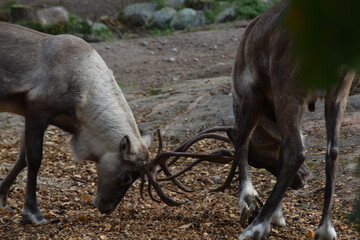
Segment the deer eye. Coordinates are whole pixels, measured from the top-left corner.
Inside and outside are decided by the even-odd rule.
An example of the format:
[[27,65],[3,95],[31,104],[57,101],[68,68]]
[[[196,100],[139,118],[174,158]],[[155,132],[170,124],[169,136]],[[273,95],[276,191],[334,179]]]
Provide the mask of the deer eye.
[[127,185],[131,183],[132,183],[132,174],[131,176],[130,172],[128,172],[124,173],[121,177],[122,186],[123,185]]

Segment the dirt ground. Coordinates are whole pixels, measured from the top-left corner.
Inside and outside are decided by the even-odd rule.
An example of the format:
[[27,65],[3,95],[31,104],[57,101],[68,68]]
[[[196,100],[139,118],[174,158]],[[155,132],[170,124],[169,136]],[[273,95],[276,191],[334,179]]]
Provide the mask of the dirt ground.
[[[182,182],[196,190],[192,193],[184,194],[169,184],[161,184],[171,197],[188,202],[180,207],[171,207],[153,202],[147,196],[145,200],[140,199],[138,182],[131,188],[116,210],[109,216],[101,215],[91,202],[95,192],[96,174],[94,164],[87,162],[73,163],[68,146],[69,136],[58,129],[52,128],[47,131],[45,139],[44,158],[38,181],[38,197],[40,208],[48,222],[39,226],[20,223],[26,177],[24,173],[19,176],[9,195],[9,204],[13,210],[0,210],[0,237],[7,240],[20,239],[32,240],[39,239],[106,239],[155,240],[159,239],[218,240],[236,239],[242,230],[239,221],[239,213],[237,205],[237,187],[236,180],[226,192],[212,193],[208,189],[215,188],[217,179],[224,180],[229,169],[229,165],[201,164],[181,178]],[[325,144],[324,121],[316,117],[305,121],[304,132],[307,137],[308,151],[307,163],[313,173],[304,189],[288,191],[283,201],[283,208],[287,224],[285,228],[273,227],[270,239],[312,239],[320,219],[324,190],[324,160]],[[358,240],[360,236],[348,222],[345,217],[350,213],[356,192],[359,188],[360,180],[353,175],[355,156],[360,156],[360,121],[358,113],[348,113],[342,128],[339,176],[336,187],[334,214],[333,218],[339,239]],[[0,175],[5,176],[16,158],[20,128],[4,124],[0,133],[0,160],[1,164]],[[263,201],[267,198],[276,180],[265,171],[251,168],[251,178]],[[193,151],[206,152],[221,147],[229,147],[210,141],[202,141]],[[174,171],[184,167],[185,161],[176,166]],[[173,149],[172,143],[167,142],[166,149]],[[157,151],[153,145],[151,152]]]
[[[129,191],[116,210],[109,216],[100,215],[91,202],[95,192],[96,176],[94,164],[87,162],[73,163],[67,143],[70,137],[59,129],[52,128],[47,131],[44,152],[44,159],[39,176],[38,196],[40,207],[48,222],[40,226],[26,225],[20,222],[26,176],[22,174],[12,188],[9,197],[9,204],[14,210],[0,210],[0,239],[103,239],[128,239],[132,240],[155,239],[223,240],[236,239],[243,229],[239,222],[239,211],[237,205],[237,185],[235,180],[230,189],[220,193],[210,193],[209,189],[216,187],[216,179],[224,179],[229,169],[229,165],[201,164],[183,177],[182,181],[196,190],[192,193],[184,194],[178,191],[170,184],[163,184],[167,190],[175,190],[175,194],[167,191],[174,198],[188,201],[181,207],[171,207],[153,202],[148,198],[141,200],[137,183]],[[230,76],[233,62],[243,28],[228,28],[223,24],[220,29],[210,31],[184,32],[171,36],[125,40],[92,44],[113,71],[125,94],[147,96],[152,89],[167,84],[178,83],[186,80]],[[303,189],[287,192],[283,204],[287,227],[283,228],[273,227],[270,239],[312,239],[320,219],[324,190],[324,155],[326,148],[324,126],[324,120],[317,115],[306,119],[304,126],[304,133],[307,137],[307,162],[312,172],[309,182]],[[336,185],[335,207],[333,217],[339,239],[359,239],[360,235],[346,219],[350,211],[360,184],[359,180],[353,173],[356,160],[360,155],[360,112],[349,110],[346,115],[342,128],[339,174],[339,180]],[[4,176],[15,162],[22,124],[15,123],[10,119],[2,121],[0,127],[0,177]],[[266,199],[275,183],[275,179],[263,170],[251,169],[251,176],[262,200]],[[203,141],[193,150],[201,152],[217,148],[221,145],[210,141]],[[166,142],[166,149],[175,148],[171,142]],[[182,168],[185,163],[177,164],[176,169]],[[155,153],[156,147],[152,146],[151,152]],[[142,119],[138,114],[134,117]]]

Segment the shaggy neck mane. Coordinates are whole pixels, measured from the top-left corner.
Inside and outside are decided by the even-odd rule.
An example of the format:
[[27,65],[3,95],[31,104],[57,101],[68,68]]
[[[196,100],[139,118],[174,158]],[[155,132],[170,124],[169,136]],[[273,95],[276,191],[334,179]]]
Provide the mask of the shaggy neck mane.
[[122,138],[126,135],[130,138],[132,151],[137,152],[141,146],[141,137],[134,118],[125,98],[117,84],[111,72],[97,53],[94,51],[91,57],[94,62],[91,69],[86,66],[79,66],[83,73],[79,76],[85,77],[83,80],[87,82],[88,89],[84,90],[88,92],[82,96],[89,96],[89,97],[81,99],[81,103],[76,110],[77,118],[81,122],[80,126],[72,141],[75,155],[79,160],[91,157],[99,158],[107,152],[115,153],[119,151],[119,145]]

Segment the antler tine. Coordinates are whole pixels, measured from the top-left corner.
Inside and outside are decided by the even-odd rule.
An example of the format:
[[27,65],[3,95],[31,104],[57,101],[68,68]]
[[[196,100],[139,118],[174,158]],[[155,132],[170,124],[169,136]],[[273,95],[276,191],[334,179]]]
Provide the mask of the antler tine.
[[158,181],[165,181],[177,178],[178,177],[194,167],[196,165],[205,160],[202,159],[198,159],[188,165],[183,169],[175,174],[173,174],[170,176],[163,178],[155,179]]
[[[145,183],[145,179],[144,175],[141,176],[140,189],[140,194],[142,199],[145,199],[143,193]],[[148,194],[152,200],[158,203],[162,202],[161,201],[156,199],[153,195],[153,194],[151,190],[151,184],[148,184],[147,188]]]
[[[149,185],[151,185],[154,189],[162,201],[166,203],[167,205],[172,206],[178,206],[183,204],[185,202],[179,202],[172,199],[165,194],[159,185],[155,180],[152,174],[148,172],[146,172],[147,178],[148,176]],[[149,190],[149,194],[151,194],[150,196],[152,195],[151,190]],[[155,197],[154,199],[153,197],[152,200],[156,201]]]
[[157,132],[159,144],[157,154],[158,155],[162,152],[163,148],[163,143],[161,134],[160,129],[157,129],[156,133]]
[[[176,152],[184,152],[194,144],[199,141],[206,138],[210,138],[225,141],[223,142],[231,143],[230,139],[224,136],[218,134],[210,133],[201,133],[193,137],[186,141],[173,151]],[[179,158],[180,157],[176,157],[168,163],[168,166],[170,166],[174,164]]]
[[152,191],[152,185],[150,184],[148,184],[148,194],[152,200],[158,203],[162,202],[161,201],[155,198]]
[[[157,154],[150,162],[141,166],[141,173],[140,194],[143,199],[143,195],[144,183],[145,179],[144,175],[146,175],[148,182],[148,194],[152,200],[156,202],[161,202],[155,198],[152,192],[152,187],[156,192],[161,200],[170,206],[177,206],[182,204],[185,202],[179,202],[172,199],[166,195],[154,178],[154,166],[159,165],[167,176],[171,176],[172,174],[166,166],[165,161],[173,156],[167,152],[162,152],[163,144],[160,130],[158,128],[157,132],[159,143]],[[177,186],[184,191],[190,192],[194,190],[186,188],[180,181],[176,179],[172,179],[172,182]]]
[[[225,131],[228,127],[221,127],[207,130],[190,139],[177,148],[175,151],[165,152],[162,151],[163,143],[160,130],[157,130],[157,132],[159,143],[157,154],[149,163],[142,165],[140,169],[141,173],[141,178],[140,189],[141,197],[143,197],[143,193],[145,177],[146,174],[148,182],[148,193],[151,199],[157,202],[160,202],[153,196],[152,187],[156,192],[157,194],[163,202],[170,206],[177,206],[185,203],[171,199],[161,188],[154,176],[154,168],[158,164],[167,177],[162,180],[170,180],[178,187],[184,191],[190,192],[194,190],[185,187],[179,180],[175,178],[189,170],[197,164],[203,161],[218,163],[227,163],[233,160],[233,152],[223,149],[218,150],[209,154],[195,154],[186,152],[187,149],[195,143],[206,138],[211,138],[220,140],[231,143],[230,142],[229,138],[221,135],[212,133],[214,131]],[[173,175],[167,166],[166,161],[174,156],[172,163],[174,163],[178,158],[183,157],[197,158],[197,160],[189,165],[183,170]],[[233,179],[237,164],[233,162],[231,171],[226,181],[222,187],[227,187]],[[222,189],[221,187],[214,190]]]
[[200,158],[189,164],[183,169],[175,174],[172,174],[172,175],[165,178],[162,178],[156,180],[158,181],[162,181],[171,180],[176,178],[183,174],[194,167],[196,165],[204,161],[207,161],[213,163],[219,163],[223,164],[231,162],[233,159],[233,152],[224,149],[220,149],[220,150],[215,151],[207,155],[204,154],[204,156],[208,156],[212,155],[217,157],[215,158]]
[[[178,180],[174,178],[172,179],[171,179],[174,184],[182,190],[187,192],[191,192],[195,190],[190,189],[185,186]],[[158,149],[157,156],[159,156],[162,151],[163,147],[163,143],[161,134],[160,129],[157,129],[157,132],[159,144]],[[167,168],[166,164],[161,163],[159,164],[162,170],[168,177],[172,175],[172,174],[168,168]],[[150,193],[149,194],[150,196]]]
[[[162,161],[159,160],[159,164],[161,168],[161,170],[165,173],[167,177],[166,179],[167,179],[171,180],[174,184],[182,190],[187,192],[191,192],[195,190],[189,189],[178,180],[174,176],[168,168],[166,163],[165,162],[165,161],[173,156],[174,155],[170,152],[161,155],[163,146],[162,138],[160,130],[158,129],[157,131],[159,143],[158,152],[157,157],[160,157],[157,159],[162,159]],[[210,137],[223,139],[223,136],[217,135],[215,136],[207,135],[202,137]],[[184,145],[183,151],[186,151],[191,145],[191,143],[187,145]],[[187,171],[181,171],[181,174],[178,173],[176,176],[180,176],[182,174],[186,172]],[[190,169],[198,163],[200,162],[196,161],[196,164],[186,170]],[[215,161],[214,159],[210,159],[209,161]],[[175,158],[179,158],[183,156],[178,156]],[[198,141],[195,138],[195,142]],[[207,158],[207,155],[203,157]],[[181,145],[180,148],[176,148],[178,149],[182,148],[181,147]],[[202,159],[205,160],[207,159]]]
[[[167,179],[171,180],[174,184],[182,190],[186,192],[192,192],[195,190],[187,188],[185,185],[183,185],[178,179],[177,181],[176,177],[172,177],[174,176],[168,168],[166,164],[164,163],[160,163],[160,166],[163,171],[167,176]],[[176,175],[179,176],[181,175]],[[158,180],[160,179],[155,179]]]
[[177,148],[173,151],[179,152],[182,151],[186,151],[187,149],[188,148],[195,143],[205,138],[211,138],[224,141],[224,142],[231,143],[230,139],[227,137],[217,134],[211,133],[213,132],[209,132],[205,131],[207,132],[202,132],[189,139],[182,144]]

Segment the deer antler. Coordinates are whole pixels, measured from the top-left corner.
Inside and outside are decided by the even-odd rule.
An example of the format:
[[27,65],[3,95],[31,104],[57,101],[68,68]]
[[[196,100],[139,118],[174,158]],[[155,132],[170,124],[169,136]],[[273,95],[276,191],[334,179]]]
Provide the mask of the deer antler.
[[[171,206],[177,206],[183,204],[183,202],[179,202],[172,199],[164,193],[157,181],[171,180],[177,187],[186,192],[194,191],[186,187],[176,178],[183,174],[201,162],[205,161],[223,164],[233,161],[234,152],[224,149],[220,149],[210,153],[205,153],[199,154],[186,152],[192,145],[201,140],[206,138],[215,139],[230,143],[231,141],[226,137],[218,134],[214,134],[213,132],[224,131],[229,127],[219,127],[208,129],[189,139],[182,144],[173,151],[165,152],[162,151],[163,145],[162,139],[159,129],[157,132],[159,141],[159,145],[157,155],[148,163],[141,166],[141,175],[140,194],[143,199],[143,191],[145,183],[145,175],[148,180],[148,193],[151,199],[159,203],[159,200],[155,199],[152,193],[152,187],[154,189],[162,201]],[[195,158],[196,160],[188,165],[182,170],[173,175],[168,167],[176,162],[180,157]],[[158,164],[166,176],[165,178],[155,179],[154,175],[155,169]],[[235,170],[234,173],[228,176],[227,179],[223,185],[215,190],[218,191],[223,189],[230,185],[231,181],[235,174]],[[170,163],[166,163],[170,158],[174,158]],[[237,164],[232,164],[236,169]]]

